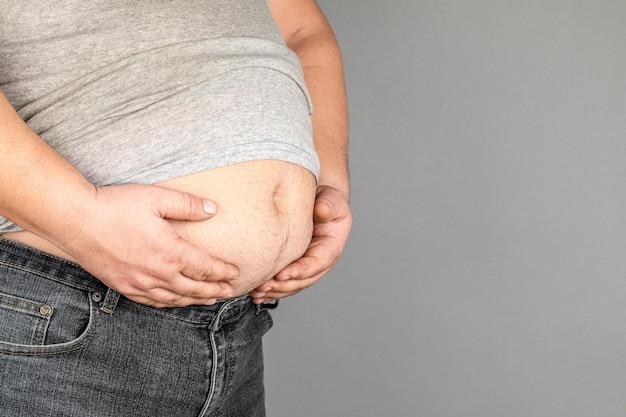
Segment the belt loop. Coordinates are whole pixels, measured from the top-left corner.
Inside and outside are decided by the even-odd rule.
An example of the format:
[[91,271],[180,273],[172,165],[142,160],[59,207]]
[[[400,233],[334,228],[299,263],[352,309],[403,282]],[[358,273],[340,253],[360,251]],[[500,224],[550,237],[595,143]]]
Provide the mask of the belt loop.
[[108,289],[104,300],[102,304],[101,309],[104,313],[112,314],[116,307],[120,296],[120,294],[114,290]]
[[256,305],[256,311],[255,315],[259,315],[262,310],[275,309],[278,307],[279,303],[279,299],[274,300],[276,301],[271,302],[267,302],[261,303]]
[[249,302],[250,297],[246,295],[223,301],[223,303],[213,317],[212,321],[210,325],[211,332],[217,332],[220,328],[226,312],[232,309],[232,306],[235,305],[244,306],[243,302]]

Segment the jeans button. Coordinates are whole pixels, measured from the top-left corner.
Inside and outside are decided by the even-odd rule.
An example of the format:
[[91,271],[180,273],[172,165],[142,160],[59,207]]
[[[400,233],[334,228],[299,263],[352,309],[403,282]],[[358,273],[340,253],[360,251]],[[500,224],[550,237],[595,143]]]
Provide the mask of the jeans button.
[[51,307],[48,305],[45,304],[41,306],[40,307],[39,311],[41,315],[45,316],[49,316],[52,312],[52,307]]
[[100,293],[96,292],[91,295],[92,300],[97,303],[101,301],[102,299],[102,295]]

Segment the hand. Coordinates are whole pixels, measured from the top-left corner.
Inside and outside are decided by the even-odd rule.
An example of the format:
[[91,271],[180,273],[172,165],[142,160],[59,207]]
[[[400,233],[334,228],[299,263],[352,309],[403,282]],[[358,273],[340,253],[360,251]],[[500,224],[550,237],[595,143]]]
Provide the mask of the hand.
[[254,303],[268,302],[293,295],[314,284],[318,281],[337,263],[345,246],[351,228],[352,218],[348,200],[344,195],[335,188],[328,186],[319,186],[314,209],[314,222],[313,237],[309,247],[303,256],[283,269],[272,279],[261,285],[250,293]]
[[134,301],[156,307],[184,306],[194,304],[214,304],[217,300],[231,297],[233,292],[229,280],[235,278],[238,272],[236,268],[206,254],[202,250],[179,236],[168,220],[199,221],[206,220],[213,216],[217,209],[214,203],[193,195],[157,186],[131,184],[97,188],[90,210],[77,234],[70,241],[63,244],[60,248],[68,253],[84,268],[110,287]]

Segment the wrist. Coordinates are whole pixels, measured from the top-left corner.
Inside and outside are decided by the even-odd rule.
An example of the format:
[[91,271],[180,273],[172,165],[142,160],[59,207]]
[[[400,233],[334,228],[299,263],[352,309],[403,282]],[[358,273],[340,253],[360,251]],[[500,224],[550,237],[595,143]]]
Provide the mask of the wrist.
[[350,188],[348,183],[338,181],[334,181],[324,182],[320,179],[318,186],[318,194],[326,190],[331,189],[339,193],[346,201],[350,202]]
[[327,167],[322,169],[319,178],[318,185],[318,189],[331,188],[335,189],[349,201],[350,195],[350,186],[349,173],[347,168],[330,169]]
[[80,176],[62,182],[51,184],[47,195],[41,197],[46,209],[37,215],[29,216],[29,225],[24,229],[29,230],[45,239],[60,249],[71,254],[71,245],[83,231],[85,225],[89,218],[95,204],[96,187]]

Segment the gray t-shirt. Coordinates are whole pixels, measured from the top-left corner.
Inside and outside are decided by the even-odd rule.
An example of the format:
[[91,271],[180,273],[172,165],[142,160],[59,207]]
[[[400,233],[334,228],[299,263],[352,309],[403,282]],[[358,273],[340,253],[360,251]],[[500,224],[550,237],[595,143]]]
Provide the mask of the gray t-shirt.
[[[296,163],[319,175],[319,163],[313,145],[310,117],[311,105],[297,56],[285,45],[264,0],[152,0],[136,1],[114,0],[58,0],[18,1],[0,0],[0,88],[29,126],[96,185],[132,183],[153,183],[221,166],[257,159],[276,159]],[[0,216],[0,233],[20,229]]]

